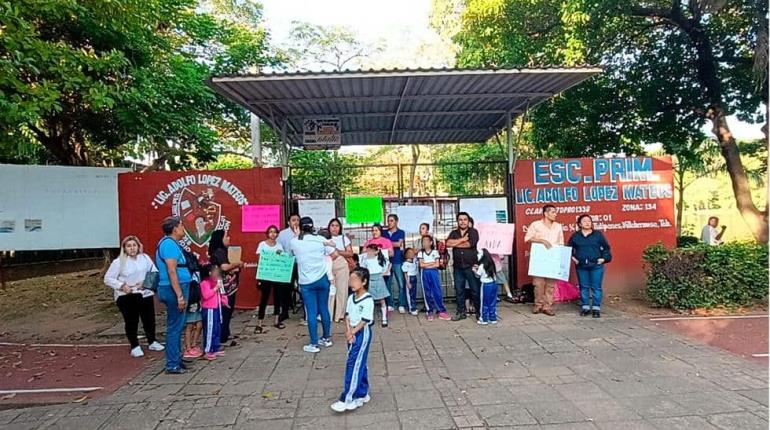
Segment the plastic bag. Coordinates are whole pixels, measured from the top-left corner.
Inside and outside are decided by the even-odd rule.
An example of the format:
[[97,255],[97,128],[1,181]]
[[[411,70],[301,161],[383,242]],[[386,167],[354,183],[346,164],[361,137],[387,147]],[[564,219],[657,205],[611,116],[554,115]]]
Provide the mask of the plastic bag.
[[570,301],[577,300],[580,296],[578,287],[568,282],[559,280],[556,283],[554,290],[554,302],[566,302]]

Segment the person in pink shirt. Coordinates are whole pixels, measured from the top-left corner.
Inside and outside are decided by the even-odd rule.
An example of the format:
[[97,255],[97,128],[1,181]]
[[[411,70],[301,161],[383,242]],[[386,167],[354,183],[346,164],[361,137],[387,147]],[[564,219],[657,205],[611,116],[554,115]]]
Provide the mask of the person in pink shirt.
[[[564,245],[563,229],[561,224],[556,222],[557,210],[553,205],[545,205],[543,208],[543,218],[534,222],[529,226],[525,236],[525,243],[539,243],[549,249],[553,246]],[[534,286],[535,298],[535,302],[531,313],[535,314],[542,313],[549,316],[554,316],[555,314],[552,309],[553,301],[553,293],[556,281],[555,279],[539,277],[533,277],[532,282]]]
[[213,360],[225,353],[220,348],[221,308],[230,306],[227,297],[224,293],[224,288],[219,267],[208,263],[201,268],[201,278],[203,279],[200,284],[201,292],[201,304],[203,320],[204,344],[204,357],[208,360]]
[[393,256],[393,242],[388,238],[382,237],[382,226],[379,224],[374,224],[372,227],[372,238],[368,240],[364,243],[363,248],[364,250],[369,244],[374,244],[378,245],[383,252],[387,252],[387,256]]

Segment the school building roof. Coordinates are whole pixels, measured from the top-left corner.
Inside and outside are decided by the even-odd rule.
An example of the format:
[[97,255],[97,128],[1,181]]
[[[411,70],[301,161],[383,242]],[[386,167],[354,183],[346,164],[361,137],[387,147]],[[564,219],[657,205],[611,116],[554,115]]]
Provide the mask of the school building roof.
[[215,76],[207,84],[221,95],[241,105],[272,125],[277,132],[284,130],[287,142],[298,147],[303,143],[303,118],[340,118],[341,145],[354,145],[456,143],[484,143],[506,125],[508,114],[514,117],[552,97],[602,72],[600,67],[585,66],[569,68],[476,69],[434,69],[251,74]]

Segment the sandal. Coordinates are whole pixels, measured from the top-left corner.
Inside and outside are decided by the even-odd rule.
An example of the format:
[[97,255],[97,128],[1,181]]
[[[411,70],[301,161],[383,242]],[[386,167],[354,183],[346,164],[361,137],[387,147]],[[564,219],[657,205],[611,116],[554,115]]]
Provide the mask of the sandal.
[[282,323],[280,322],[276,324],[273,326],[279,329],[285,329],[286,326]]

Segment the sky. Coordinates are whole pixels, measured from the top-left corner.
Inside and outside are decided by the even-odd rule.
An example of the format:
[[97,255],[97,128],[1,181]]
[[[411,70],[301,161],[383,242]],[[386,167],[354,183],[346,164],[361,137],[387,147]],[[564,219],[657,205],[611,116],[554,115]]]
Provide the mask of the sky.
[[[274,45],[284,45],[288,37],[292,21],[303,21],[326,26],[340,25],[348,27],[358,33],[363,41],[370,43],[383,42],[387,49],[374,60],[375,67],[443,67],[451,64],[450,53],[441,44],[437,35],[429,26],[429,19],[431,0],[286,0],[260,0],[264,7],[264,19]],[[752,125],[741,122],[737,118],[729,117],[728,122],[736,139],[753,139],[762,138],[761,124]],[[430,51],[433,55],[426,55],[424,50],[419,50],[420,45],[430,45],[436,48]],[[713,136],[709,126],[703,129],[709,136]]]

